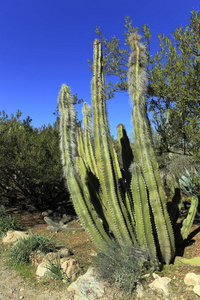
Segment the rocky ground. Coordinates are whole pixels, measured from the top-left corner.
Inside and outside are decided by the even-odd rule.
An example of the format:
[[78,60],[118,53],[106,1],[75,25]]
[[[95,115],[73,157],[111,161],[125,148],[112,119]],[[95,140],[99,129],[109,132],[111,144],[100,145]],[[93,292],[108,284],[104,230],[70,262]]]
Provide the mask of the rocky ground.
[[[39,284],[37,278],[32,282],[28,279],[22,277],[18,272],[14,270],[7,264],[5,256],[5,249],[0,244],[0,299],[34,299],[41,300],[50,299],[54,300],[58,299],[73,300],[96,300],[90,297],[84,299],[80,298],[76,298],[69,292],[67,290],[68,285],[64,283],[42,282],[42,280]],[[149,286],[153,279],[152,275],[143,282],[143,295],[141,299],[182,299],[186,300],[199,299],[200,297],[193,292],[193,287],[185,284],[184,281],[185,275],[189,272],[193,272],[198,275],[200,275],[200,267],[184,265],[179,266],[169,265],[160,272],[156,273],[161,277],[169,277],[171,280],[168,286],[169,295],[165,295],[157,291],[153,291]],[[91,252],[96,250],[84,231],[80,231],[75,233],[67,233],[59,232],[55,234],[56,242],[61,246],[68,247],[72,250],[74,257],[81,265],[85,267],[85,271],[91,263]],[[42,215],[38,213],[30,213],[26,211],[20,211],[17,209],[13,208],[9,210],[13,216],[18,217],[22,222],[25,230],[31,229],[32,233],[37,232],[41,234],[53,234],[48,232],[46,223],[45,223]],[[198,219],[196,223],[193,227],[189,242],[184,250],[184,258],[190,258],[199,256],[200,242],[200,235],[199,224]],[[112,299],[123,299],[115,292],[111,293],[110,287],[107,285],[105,297],[102,299],[110,299],[112,293]],[[130,299],[136,299],[137,293],[135,292]]]

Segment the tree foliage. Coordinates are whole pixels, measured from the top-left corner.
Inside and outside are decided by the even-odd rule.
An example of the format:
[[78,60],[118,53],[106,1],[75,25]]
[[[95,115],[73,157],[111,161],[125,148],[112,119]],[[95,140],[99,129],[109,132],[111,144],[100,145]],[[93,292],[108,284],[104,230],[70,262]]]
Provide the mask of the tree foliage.
[[[147,58],[148,61],[147,66],[148,87],[146,96],[149,110],[153,112],[153,120],[156,129],[160,137],[160,153],[167,152],[179,152],[183,154],[191,155],[195,158],[199,158],[200,154],[199,152],[200,142],[199,136],[200,132],[200,56],[200,16],[199,12],[193,10],[190,14],[190,22],[184,29],[181,25],[174,31],[171,38],[161,34],[158,35],[160,49],[152,56],[150,49],[151,34],[149,25],[142,26],[143,42],[146,46]],[[129,50],[128,39],[129,35],[134,32],[138,32],[140,28],[132,26],[132,21],[127,16],[125,20],[124,45],[122,46],[119,39],[114,36],[109,40],[101,32],[99,27],[96,28],[96,32],[104,47],[104,57],[105,74],[107,78],[107,99],[113,98],[116,92],[127,91],[127,78]]]
[[3,112],[0,116],[0,179],[0,196],[8,199],[11,201],[17,201],[18,198],[25,199],[27,204],[30,204],[38,209],[42,210],[53,205],[64,196],[66,197],[66,191],[63,185],[62,178],[62,174],[60,158],[59,141],[59,134],[56,127],[50,125],[44,126],[39,129],[32,127],[30,117],[20,120],[21,112],[18,111],[15,117],[13,114],[10,118]]

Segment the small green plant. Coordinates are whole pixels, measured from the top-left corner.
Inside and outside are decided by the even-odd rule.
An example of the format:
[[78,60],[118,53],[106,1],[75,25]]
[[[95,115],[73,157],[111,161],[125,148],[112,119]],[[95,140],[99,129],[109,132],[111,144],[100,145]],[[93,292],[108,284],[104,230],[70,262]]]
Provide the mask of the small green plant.
[[189,196],[194,195],[199,196],[200,194],[200,172],[199,172],[196,167],[191,175],[187,169],[185,169],[186,175],[180,175],[179,184],[185,196]]
[[10,260],[12,260],[13,264],[21,264],[29,262],[29,257],[32,251],[34,251],[38,250],[44,253],[47,253],[55,250],[55,245],[52,241],[52,238],[49,239],[48,237],[42,236],[38,234],[34,234],[30,233],[30,236],[25,239],[19,239],[18,242],[13,245],[10,249],[8,253]]
[[7,215],[7,214],[4,210],[0,209],[0,237],[4,236],[8,230],[15,230],[23,228],[19,220],[16,219],[16,218],[9,215]]
[[56,260],[56,262],[52,262],[47,256],[48,263],[48,267],[47,265],[48,271],[48,275],[49,275],[55,279],[57,280],[61,280],[65,279],[64,272],[61,267],[60,259],[60,255],[59,254]]
[[111,284],[114,284],[127,294],[131,292],[135,287],[138,281],[142,280],[142,276],[153,266],[152,260],[150,263],[148,252],[140,249],[137,249],[132,246],[125,245],[123,246],[119,245],[119,243],[114,240],[112,240],[108,249],[106,253],[102,252],[95,257],[93,257],[93,263],[97,271],[98,276]]

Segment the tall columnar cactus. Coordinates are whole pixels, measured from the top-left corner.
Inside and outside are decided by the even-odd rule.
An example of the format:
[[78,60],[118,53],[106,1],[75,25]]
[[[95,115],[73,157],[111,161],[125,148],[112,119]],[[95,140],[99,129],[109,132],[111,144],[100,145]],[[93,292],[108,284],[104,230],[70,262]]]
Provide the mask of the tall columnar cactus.
[[130,57],[129,66],[129,90],[133,104],[133,120],[136,144],[136,151],[133,155],[125,129],[122,124],[118,126],[118,135],[122,166],[120,165],[111,139],[106,111],[105,88],[102,60],[102,47],[99,40],[94,40],[92,91],[93,121],[93,131],[91,127],[91,108],[85,103],[83,108],[84,122],[83,129],[77,129],[76,122],[76,116],[70,90],[66,85],[62,86],[58,99],[60,115],[60,145],[65,178],[78,216],[88,234],[92,240],[101,251],[105,251],[109,246],[111,239],[115,238],[119,243],[147,250],[152,260],[157,256],[162,262],[169,263],[174,258],[175,248],[174,236],[168,213],[166,209],[166,199],[159,175],[153,148],[149,123],[144,96],[146,84],[145,65],[145,48],[140,44],[138,34],[130,37],[130,44],[133,51]]
[[152,140],[149,120],[147,114],[147,110],[145,101],[146,83],[146,76],[145,69],[146,63],[145,48],[139,41],[140,38],[137,33],[130,36],[130,45],[132,49],[132,53],[129,60],[129,73],[128,80],[129,92],[132,98],[133,108],[132,116],[134,128],[137,151],[138,161],[142,168],[144,176],[149,193],[149,205],[154,217],[155,232],[158,238],[161,256],[164,261],[169,262],[174,255],[175,251],[175,245],[172,227],[166,208],[166,198],[164,190],[162,186],[158,170],[157,162],[155,157]]

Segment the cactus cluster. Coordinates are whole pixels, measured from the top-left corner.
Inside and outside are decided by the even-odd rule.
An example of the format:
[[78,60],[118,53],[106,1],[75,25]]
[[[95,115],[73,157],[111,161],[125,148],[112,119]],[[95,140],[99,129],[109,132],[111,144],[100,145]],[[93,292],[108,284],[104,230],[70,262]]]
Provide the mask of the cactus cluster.
[[[146,82],[145,68],[146,64],[145,48],[140,42],[140,38],[137,33],[130,36],[130,44],[132,51],[129,61],[129,71],[128,78],[129,92],[133,103],[132,118],[135,134],[136,151],[133,153],[124,127],[121,123],[117,128],[122,167],[120,165],[111,139],[106,109],[105,86],[103,70],[102,47],[100,41],[96,39],[93,46],[92,109],[85,103],[83,107],[83,129],[77,128],[76,123],[76,115],[70,89],[64,84],[61,89],[58,100],[60,115],[60,144],[64,173],[69,191],[77,214],[83,226],[91,239],[101,252],[105,252],[114,237],[121,245],[132,245],[148,252],[151,259],[157,258],[164,263],[169,263],[173,260],[175,253],[175,240],[172,226],[166,206],[166,198],[159,174],[158,167],[154,152],[150,127],[145,100]],[[93,128],[91,118],[93,114]]]

